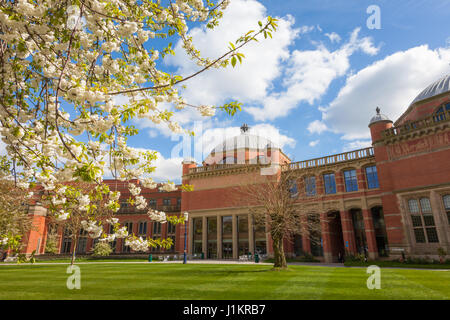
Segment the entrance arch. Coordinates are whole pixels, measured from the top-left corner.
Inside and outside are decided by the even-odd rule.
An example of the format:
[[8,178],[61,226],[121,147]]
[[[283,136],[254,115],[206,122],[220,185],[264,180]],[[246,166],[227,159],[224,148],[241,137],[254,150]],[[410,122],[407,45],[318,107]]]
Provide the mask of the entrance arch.
[[364,222],[363,214],[361,209],[352,209],[349,211],[352,218],[355,240],[356,249],[359,254],[362,254],[367,255],[368,253],[368,249],[365,229]]
[[383,210],[382,206],[376,206],[371,208],[371,213],[373,221],[375,235],[378,252],[379,256],[384,257],[388,256],[388,242],[386,228],[384,220]]
[[340,213],[339,211],[332,211],[327,214],[328,224],[328,228],[330,240],[331,252],[333,261],[340,262],[339,256],[342,258],[345,254],[345,250],[343,234]]

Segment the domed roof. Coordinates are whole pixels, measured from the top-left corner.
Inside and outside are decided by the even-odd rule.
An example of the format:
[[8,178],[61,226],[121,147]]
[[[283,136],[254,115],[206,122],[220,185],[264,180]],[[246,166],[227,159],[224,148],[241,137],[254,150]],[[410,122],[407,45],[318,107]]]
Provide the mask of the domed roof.
[[376,122],[383,121],[392,121],[385,115],[380,113],[381,110],[378,106],[376,109],[377,114],[371,118],[370,123],[369,121],[369,126],[374,123]]
[[255,149],[263,150],[267,148],[278,148],[273,142],[265,138],[260,136],[254,135],[248,133],[248,127],[245,125],[241,127],[241,134],[237,136],[228,139],[217,145],[210,153],[217,153],[230,151],[240,149],[250,149],[257,150]]
[[411,105],[419,101],[421,101],[446,92],[450,91],[450,74],[449,74],[438,80],[430,85],[426,88],[412,101]]
[[224,152],[233,150],[242,149],[257,149],[262,150],[268,148],[277,148],[274,143],[267,139],[260,136],[253,135],[246,133],[241,133],[241,134],[232,138],[226,140],[221,143],[214,148],[211,152],[212,153]]

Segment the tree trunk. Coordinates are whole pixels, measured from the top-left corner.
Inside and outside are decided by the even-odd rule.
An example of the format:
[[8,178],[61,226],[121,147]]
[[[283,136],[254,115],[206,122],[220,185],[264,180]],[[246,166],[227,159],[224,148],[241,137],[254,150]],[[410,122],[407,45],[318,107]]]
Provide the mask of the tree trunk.
[[283,239],[275,238],[273,238],[273,242],[274,262],[274,268],[280,268],[284,269],[287,268],[286,258],[285,257],[283,243]]
[[74,242],[73,250],[71,260],[71,265],[73,265],[75,261],[75,258],[76,254],[75,256],[77,245],[77,243],[78,237],[75,237]]

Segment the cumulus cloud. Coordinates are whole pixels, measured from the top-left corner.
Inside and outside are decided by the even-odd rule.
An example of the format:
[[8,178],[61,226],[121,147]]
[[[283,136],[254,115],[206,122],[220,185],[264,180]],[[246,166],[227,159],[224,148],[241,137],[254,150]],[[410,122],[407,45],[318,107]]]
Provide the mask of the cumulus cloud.
[[312,134],[314,133],[319,134],[327,130],[327,126],[322,122],[319,120],[315,120],[308,125],[307,130]]
[[342,151],[344,152],[354,150],[366,148],[367,148],[373,145],[372,144],[371,140],[355,140],[357,141],[352,141],[345,144]]
[[322,108],[322,120],[330,130],[336,133],[343,134],[342,138],[348,140],[366,139],[370,137],[370,133],[367,127],[371,117],[375,114],[375,108],[379,106],[382,112],[394,121],[404,112],[412,101],[424,88],[444,75],[450,72],[448,64],[450,60],[450,48],[445,49],[439,48],[434,50],[425,45],[394,53],[348,77],[345,84],[340,90],[337,96],[326,108]]
[[332,33],[325,33],[325,36],[327,36],[333,44],[334,42],[339,43],[341,41],[341,37],[336,33],[334,32],[330,32]]
[[155,181],[159,182],[163,182],[169,180],[173,182],[179,183],[181,182],[180,178],[182,173],[182,158],[164,158],[158,151],[157,156],[157,160],[154,161],[153,165],[156,166],[156,170],[150,175]]
[[294,50],[283,72],[283,86],[286,90],[269,93],[263,100],[259,101],[263,108],[255,106],[245,109],[257,120],[262,120],[273,119],[287,115],[290,111],[298,106],[300,102],[306,102],[312,104],[321,97],[327,90],[333,80],[346,74],[350,67],[349,57],[358,50],[370,55],[375,55],[379,49],[373,45],[372,39],[368,37],[359,38],[360,28],[356,28],[351,34],[349,40],[338,49],[334,51],[328,50],[323,44],[319,44],[315,50]]
[[310,142],[309,143],[310,148],[311,147],[315,147],[320,141],[321,140],[315,140]]
[[[197,76],[187,82],[187,88],[183,93],[190,103],[197,104],[220,104],[232,99],[238,99],[242,101],[259,100],[264,98],[274,79],[281,75],[280,70],[280,63],[290,57],[288,47],[301,32],[305,33],[311,31],[311,27],[306,27],[302,30],[293,28],[294,18],[289,15],[279,19],[277,32],[273,33],[273,38],[264,39],[258,43],[252,42],[239,51],[246,55],[242,65],[238,64],[235,68],[217,69],[212,69]],[[203,56],[214,58],[220,56],[228,50],[228,43],[233,42],[248,31],[258,27],[258,21],[265,21],[266,9],[262,4],[254,0],[233,0],[225,12],[219,26],[213,30],[202,28],[194,28],[188,34],[193,37],[193,44],[199,49]],[[179,73],[185,76],[199,70],[199,67],[186,56],[179,42],[175,47],[176,56],[166,59],[168,64],[176,67]]]

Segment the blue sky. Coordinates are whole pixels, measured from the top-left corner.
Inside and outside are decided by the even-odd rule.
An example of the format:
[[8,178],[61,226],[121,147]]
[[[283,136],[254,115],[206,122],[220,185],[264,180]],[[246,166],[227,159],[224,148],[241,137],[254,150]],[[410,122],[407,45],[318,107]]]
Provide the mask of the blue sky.
[[[183,91],[186,100],[194,104],[220,105],[232,100],[243,102],[244,109],[232,118],[221,113],[212,119],[205,119],[201,122],[202,130],[198,130],[202,119],[195,110],[184,110],[175,118],[187,129],[197,128],[197,138],[202,138],[203,153],[191,153],[200,163],[207,155],[209,150],[223,139],[239,133],[239,126],[245,122],[258,134],[274,140],[292,160],[298,161],[365,147],[371,145],[367,125],[377,106],[394,121],[405,110],[417,94],[429,84],[450,71],[450,0],[367,1],[355,0],[232,0],[220,27],[211,32],[193,25],[190,31],[196,44],[204,55],[214,57],[225,51],[228,43],[253,27],[267,15],[280,18],[279,28],[272,39],[253,44],[241,51],[246,55],[242,65],[226,70],[207,72],[187,83],[187,89]],[[155,178],[159,180],[170,179],[180,182],[182,153],[178,152],[181,138],[170,134],[168,129],[146,121],[140,121],[135,124],[142,132],[129,141],[131,146],[155,150],[161,153]],[[183,54],[176,45],[177,55],[164,60],[159,67],[185,75],[198,70]],[[381,16],[381,29],[368,29],[366,22],[370,15],[365,10],[371,5],[379,5]]]

